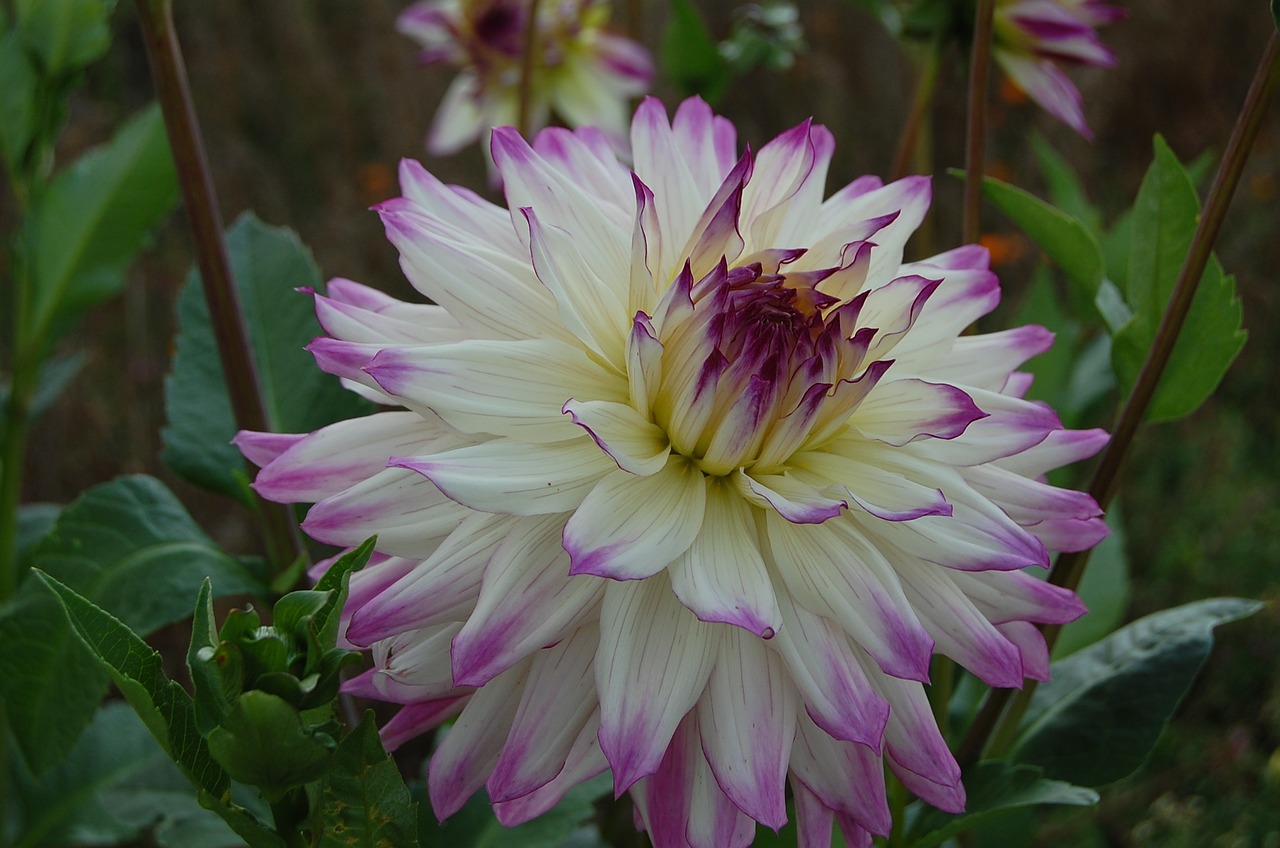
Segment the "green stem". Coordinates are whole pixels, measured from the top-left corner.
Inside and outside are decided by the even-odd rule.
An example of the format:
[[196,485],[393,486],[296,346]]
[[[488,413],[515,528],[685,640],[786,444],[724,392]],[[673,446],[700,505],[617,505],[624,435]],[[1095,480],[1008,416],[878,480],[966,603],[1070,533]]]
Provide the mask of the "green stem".
[[528,7],[528,17],[525,29],[518,92],[518,130],[523,138],[530,139],[532,128],[531,124],[532,114],[533,78],[538,60],[537,51],[539,0],[530,0]]
[[[139,18],[184,200],[210,314],[237,427],[244,430],[265,431],[270,428],[251,345],[224,240],[222,222],[172,17],[172,0],[138,0]],[[284,505],[258,500],[256,506],[264,525],[269,559],[275,570],[282,571],[306,553],[291,510]]]
[[963,224],[961,244],[976,243],[980,235],[982,184],[984,173],[987,97],[992,41],[994,0],[978,0],[975,21],[968,89],[966,163]]
[[931,706],[935,721],[945,740],[948,735],[947,731],[949,723],[949,706],[954,687],[955,671],[955,663],[947,657],[937,656],[934,661],[928,693]]
[[[1269,99],[1280,79],[1280,34],[1272,31],[1201,213],[1187,254],[1155,336],[1134,385],[1117,418],[1111,438],[1100,459],[1088,491],[1104,509],[1114,496],[1119,473],[1140,424],[1145,416],[1180,333],[1264,117]],[[992,754],[1008,754],[1036,686],[1035,681],[1031,681],[1015,695],[1013,690],[993,690],[956,754],[962,765],[977,759],[993,732]],[[1090,551],[1059,555],[1049,576],[1049,582],[1073,590],[1077,588],[1088,562]],[[1062,628],[1048,625],[1041,630],[1051,651]]]
[[886,843],[886,848],[896,848],[904,844],[905,834],[905,814],[908,797],[908,792],[904,785],[890,772],[886,768],[885,777],[888,801],[891,815],[891,830]]

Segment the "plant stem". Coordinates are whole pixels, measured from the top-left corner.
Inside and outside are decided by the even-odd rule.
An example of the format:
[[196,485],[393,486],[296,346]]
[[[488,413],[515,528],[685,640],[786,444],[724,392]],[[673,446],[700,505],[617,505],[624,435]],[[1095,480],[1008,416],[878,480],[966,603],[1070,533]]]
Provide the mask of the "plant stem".
[[968,91],[966,156],[963,225],[961,244],[976,243],[980,235],[982,184],[984,171],[987,97],[993,26],[994,0],[978,0],[975,21]]
[[[1192,241],[1154,339],[1136,379],[1114,425],[1111,438],[1100,459],[1088,491],[1104,509],[1114,496],[1120,469],[1151,402],[1180,333],[1264,117],[1267,103],[1280,79],[1280,34],[1272,31],[1199,218]],[[956,754],[962,765],[977,759],[994,731],[992,749],[995,754],[1007,754],[1037,684],[1028,680],[1026,686],[1014,696],[1014,690],[993,690]],[[1089,560],[1090,550],[1059,555],[1048,578],[1050,583],[1076,590]],[[1060,625],[1040,628],[1051,652],[1061,630]]]
[[[141,27],[178,174],[209,311],[237,427],[244,430],[265,431],[270,428],[251,345],[224,240],[222,222],[172,16],[172,0],[137,0]],[[306,553],[292,513],[287,506],[258,500],[256,506],[263,522],[269,558],[274,570],[282,570]]]
[[531,134],[533,79],[538,59],[537,54],[537,41],[539,0],[530,0],[528,8],[528,18],[524,34],[521,70],[518,91],[518,130],[523,138],[529,139]]
[[921,68],[911,106],[890,170],[890,179],[895,180],[903,178],[914,168],[924,173],[931,169],[918,167],[921,137],[928,137],[927,127],[930,108],[932,104],[941,67],[942,45],[939,40],[929,46]]

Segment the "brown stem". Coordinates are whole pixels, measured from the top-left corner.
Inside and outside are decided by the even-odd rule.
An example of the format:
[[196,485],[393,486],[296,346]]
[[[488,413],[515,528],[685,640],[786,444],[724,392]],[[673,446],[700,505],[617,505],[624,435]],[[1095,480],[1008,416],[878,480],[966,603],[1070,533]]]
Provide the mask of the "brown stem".
[[[1104,509],[1114,496],[1120,469],[1154,395],[1184,323],[1265,114],[1268,101],[1280,78],[1280,34],[1272,32],[1210,189],[1187,254],[1154,339],[1130,393],[1116,421],[1111,438],[1100,459],[1088,491]],[[1037,685],[1029,680],[1023,690],[993,690],[956,753],[962,765],[977,759],[999,722],[995,750],[1005,754]],[[1049,582],[1072,590],[1077,589],[1090,555],[1088,550],[1059,556],[1048,578]],[[1050,651],[1055,646],[1061,626],[1041,627]],[[1004,706],[1014,699],[1006,714]]]
[[[251,345],[224,240],[222,223],[211,175],[200,134],[178,38],[173,25],[171,0],[138,0],[139,18],[180,184],[209,311],[237,427],[246,430],[264,431],[270,428]],[[289,507],[259,500],[256,505],[262,518],[271,564],[280,571],[306,552]]]
[[994,0],[979,0],[977,6],[968,90],[966,162],[962,244],[976,243],[980,235],[982,184],[984,171],[987,95],[992,42]]

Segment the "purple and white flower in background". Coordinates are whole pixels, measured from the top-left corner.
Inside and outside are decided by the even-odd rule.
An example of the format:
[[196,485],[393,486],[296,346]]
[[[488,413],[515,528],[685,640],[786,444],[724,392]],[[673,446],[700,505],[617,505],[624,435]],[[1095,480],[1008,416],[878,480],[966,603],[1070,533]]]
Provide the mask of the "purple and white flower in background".
[[1044,109],[1086,138],[1092,139],[1092,133],[1084,118],[1082,97],[1078,89],[1056,63],[1079,64],[1110,68],[1116,64],[1116,58],[1097,36],[1096,28],[1123,19],[1127,12],[1102,0],[996,0],[993,25],[993,55],[1010,79]]
[[1053,340],[1041,326],[962,336],[1001,296],[983,249],[971,246],[904,264],[904,246],[930,204],[929,180],[861,178],[823,199],[833,140],[826,128],[805,122],[755,151],[738,154],[734,127],[697,98],[683,102],[673,118],[652,98],[638,109],[631,127],[634,171],[621,164],[600,130],[544,129],[531,145],[510,128],[494,130],[491,150],[506,193],[506,209],[438,180],[413,161],[401,167],[403,196],[378,207],[409,281],[436,305],[409,304],[343,279],[315,301],[326,336],[311,345],[319,366],[393,409],[294,438],[242,433],[239,444],[262,467],[254,487],[269,500],[314,503],[303,526],[316,540],[347,547],[378,534],[376,559],[352,579],[344,639],[372,651],[373,669],[350,682],[349,692],[404,705],[382,732],[391,747],[456,715],[429,767],[430,801],[443,819],[484,786],[502,823],[517,824],[550,809],[571,787],[608,769],[656,846],[740,846],[786,821],[789,783],[803,846],[828,846],[834,821],[854,847],[890,830],[884,762],[915,795],[946,811],[965,807],[959,769],[936,725],[924,692],[932,656],[942,653],[994,687],[1046,678],[1049,657],[1035,624],[1069,622],[1084,611],[1076,596],[1022,571],[1048,563],[1049,551],[1087,549],[1107,533],[1091,497],[1045,483],[1044,473],[1096,453],[1106,433],[1066,430],[1049,407],[1023,399],[1030,376],[1015,369]]
[[[440,155],[452,153],[479,139],[490,127],[517,123],[531,0],[423,0],[408,7],[397,20],[397,29],[422,44],[420,59],[423,63],[449,63],[460,72],[447,90],[427,138],[428,151]],[[604,31],[610,8],[604,0],[544,0],[536,5],[528,117],[533,130],[547,125],[552,112],[571,126],[592,125],[600,127],[616,145],[624,144],[631,99],[647,91],[654,71],[648,53],[634,42]]]

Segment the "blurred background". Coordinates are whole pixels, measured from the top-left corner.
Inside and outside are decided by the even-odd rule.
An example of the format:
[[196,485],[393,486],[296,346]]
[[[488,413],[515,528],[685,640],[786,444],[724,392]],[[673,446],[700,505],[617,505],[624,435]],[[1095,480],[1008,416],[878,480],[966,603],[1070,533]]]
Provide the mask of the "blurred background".
[[[220,0],[176,5],[177,23],[226,223],[245,210],[298,231],[326,276],[346,276],[407,298],[411,295],[370,205],[396,194],[395,169],[401,157],[420,158],[443,180],[484,188],[485,164],[477,148],[446,159],[427,157],[422,141],[451,71],[416,65],[414,44],[393,30],[404,3],[390,0]],[[1128,525],[1127,547],[1133,575],[1130,617],[1215,594],[1277,599],[1280,556],[1280,324],[1280,106],[1273,103],[1218,246],[1218,257],[1237,278],[1250,340],[1215,397],[1192,418],[1144,430],[1129,464],[1120,500]],[[1091,198],[1109,219],[1132,202],[1159,131],[1183,161],[1223,148],[1272,25],[1264,0],[1216,0],[1212,3],[1121,0],[1130,17],[1101,34],[1120,59],[1115,70],[1074,70],[1097,140],[1086,142],[994,79],[989,157],[992,173],[1042,195],[1045,189],[1028,140],[1037,131],[1077,169]],[[1036,845],[1280,847],[1280,611],[1274,607],[1221,631],[1214,656],[1144,770],[1106,790],[1096,810],[1036,813]],[[158,475],[175,488],[202,526],[234,551],[253,552],[257,546],[247,514],[174,478],[158,461],[164,378],[172,351],[175,298],[192,256],[183,216],[177,214],[137,266],[125,295],[91,314],[74,345],[89,356],[71,389],[37,426],[26,474],[26,500],[66,503],[88,486],[134,471]],[[914,65],[876,17],[849,0],[799,0],[798,9],[807,48],[786,71],[759,70],[734,84],[718,106],[754,147],[809,116],[833,129],[837,142],[831,188],[864,173],[887,174],[914,85]],[[88,70],[88,86],[75,98],[60,161],[98,142],[153,95],[132,3],[120,3],[113,52]],[[963,166],[964,72],[958,55],[948,55],[940,78],[932,134],[936,200],[928,229],[933,252],[958,243],[960,183],[944,169]],[[990,208],[984,218],[1009,303],[1017,303],[1038,260],[1037,250]],[[650,0],[615,13],[616,23],[656,50],[668,5]],[[718,0],[697,3],[714,37],[727,35],[737,3]],[[660,77],[655,92],[672,106],[681,94]],[[13,225],[13,208],[0,205],[0,230]],[[992,326],[1008,325],[1008,313],[996,313]]]

